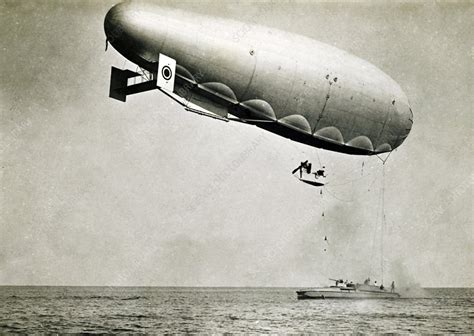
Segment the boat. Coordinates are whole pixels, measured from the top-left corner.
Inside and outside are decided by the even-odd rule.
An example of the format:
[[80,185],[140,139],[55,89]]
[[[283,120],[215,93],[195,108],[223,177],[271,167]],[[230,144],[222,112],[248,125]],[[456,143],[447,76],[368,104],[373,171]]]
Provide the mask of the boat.
[[303,289],[297,290],[297,297],[299,300],[308,299],[395,299],[400,298],[400,294],[391,289],[387,289],[382,285],[380,286],[373,284],[366,280],[363,284],[348,282],[347,281],[330,279],[336,282],[336,284],[331,286],[325,287]]

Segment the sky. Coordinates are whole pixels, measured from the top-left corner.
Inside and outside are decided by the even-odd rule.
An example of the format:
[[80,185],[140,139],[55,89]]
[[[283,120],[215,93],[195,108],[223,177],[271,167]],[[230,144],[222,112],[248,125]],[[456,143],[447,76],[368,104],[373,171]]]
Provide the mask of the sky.
[[[159,4],[241,21],[246,32],[249,23],[257,23],[307,36],[345,50],[376,65],[399,83],[411,101],[415,123],[410,135],[400,148],[393,152],[384,166],[378,158],[354,156],[313,149],[251,126],[222,122],[188,113],[157,91],[130,96],[126,104],[108,98],[110,66],[131,67],[112,47],[106,53],[103,17],[114,1],[1,1],[0,122],[0,285],[116,285],[145,286],[310,286],[326,284],[329,277],[361,281],[367,277],[382,279],[381,252],[383,246],[385,283],[394,281],[402,286],[447,287],[473,287],[473,157],[472,153],[473,87],[473,6],[467,3],[342,3],[163,2]],[[291,170],[305,159],[327,167],[329,185],[322,191],[301,183],[291,176]],[[386,224],[382,233],[380,204],[384,170]]]

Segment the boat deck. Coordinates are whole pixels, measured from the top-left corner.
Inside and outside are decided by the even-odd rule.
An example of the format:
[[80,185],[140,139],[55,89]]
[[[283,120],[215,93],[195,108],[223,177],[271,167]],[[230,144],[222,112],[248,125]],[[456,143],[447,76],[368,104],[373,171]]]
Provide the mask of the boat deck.
[[389,290],[372,285],[357,284],[349,287],[343,286],[336,286],[302,289],[297,291],[298,299],[334,299],[338,298],[343,299],[395,299],[401,297],[398,293],[389,291]]

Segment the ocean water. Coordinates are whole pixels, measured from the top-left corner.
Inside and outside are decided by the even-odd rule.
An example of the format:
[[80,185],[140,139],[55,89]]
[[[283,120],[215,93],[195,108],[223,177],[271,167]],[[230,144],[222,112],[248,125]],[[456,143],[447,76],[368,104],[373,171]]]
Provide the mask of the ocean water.
[[9,332],[32,333],[62,333],[66,332],[105,333],[226,333],[303,333],[322,332],[345,333],[351,332],[372,333],[386,332],[405,333],[473,333],[474,304],[474,289],[426,289],[420,297],[395,300],[296,300],[295,288],[187,288],[163,287],[33,287],[2,286],[0,290],[0,335]]

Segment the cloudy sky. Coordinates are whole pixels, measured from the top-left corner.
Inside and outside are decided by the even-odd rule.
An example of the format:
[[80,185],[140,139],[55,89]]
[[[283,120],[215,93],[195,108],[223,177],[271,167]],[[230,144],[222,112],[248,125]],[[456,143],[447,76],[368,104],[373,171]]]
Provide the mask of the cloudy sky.
[[[108,98],[110,66],[130,66],[113,48],[104,51],[103,17],[114,1],[75,1],[1,1],[0,164],[0,284],[242,286],[307,286],[325,283],[328,276],[362,280],[368,275],[380,280],[380,190],[382,183],[382,164],[376,157],[356,157],[309,148],[253,127],[216,121],[185,112],[156,91],[130,97],[126,105]],[[410,136],[385,164],[386,206],[387,220],[384,233],[385,281],[426,286],[473,286],[472,112],[473,5],[464,4],[381,4],[291,3],[269,4],[198,2],[174,4],[170,1],[164,4],[241,21],[253,22],[305,35],[348,51],[378,66],[401,85],[411,102],[416,120]],[[331,181],[323,192],[298,182],[289,173],[303,158],[326,165]]]

